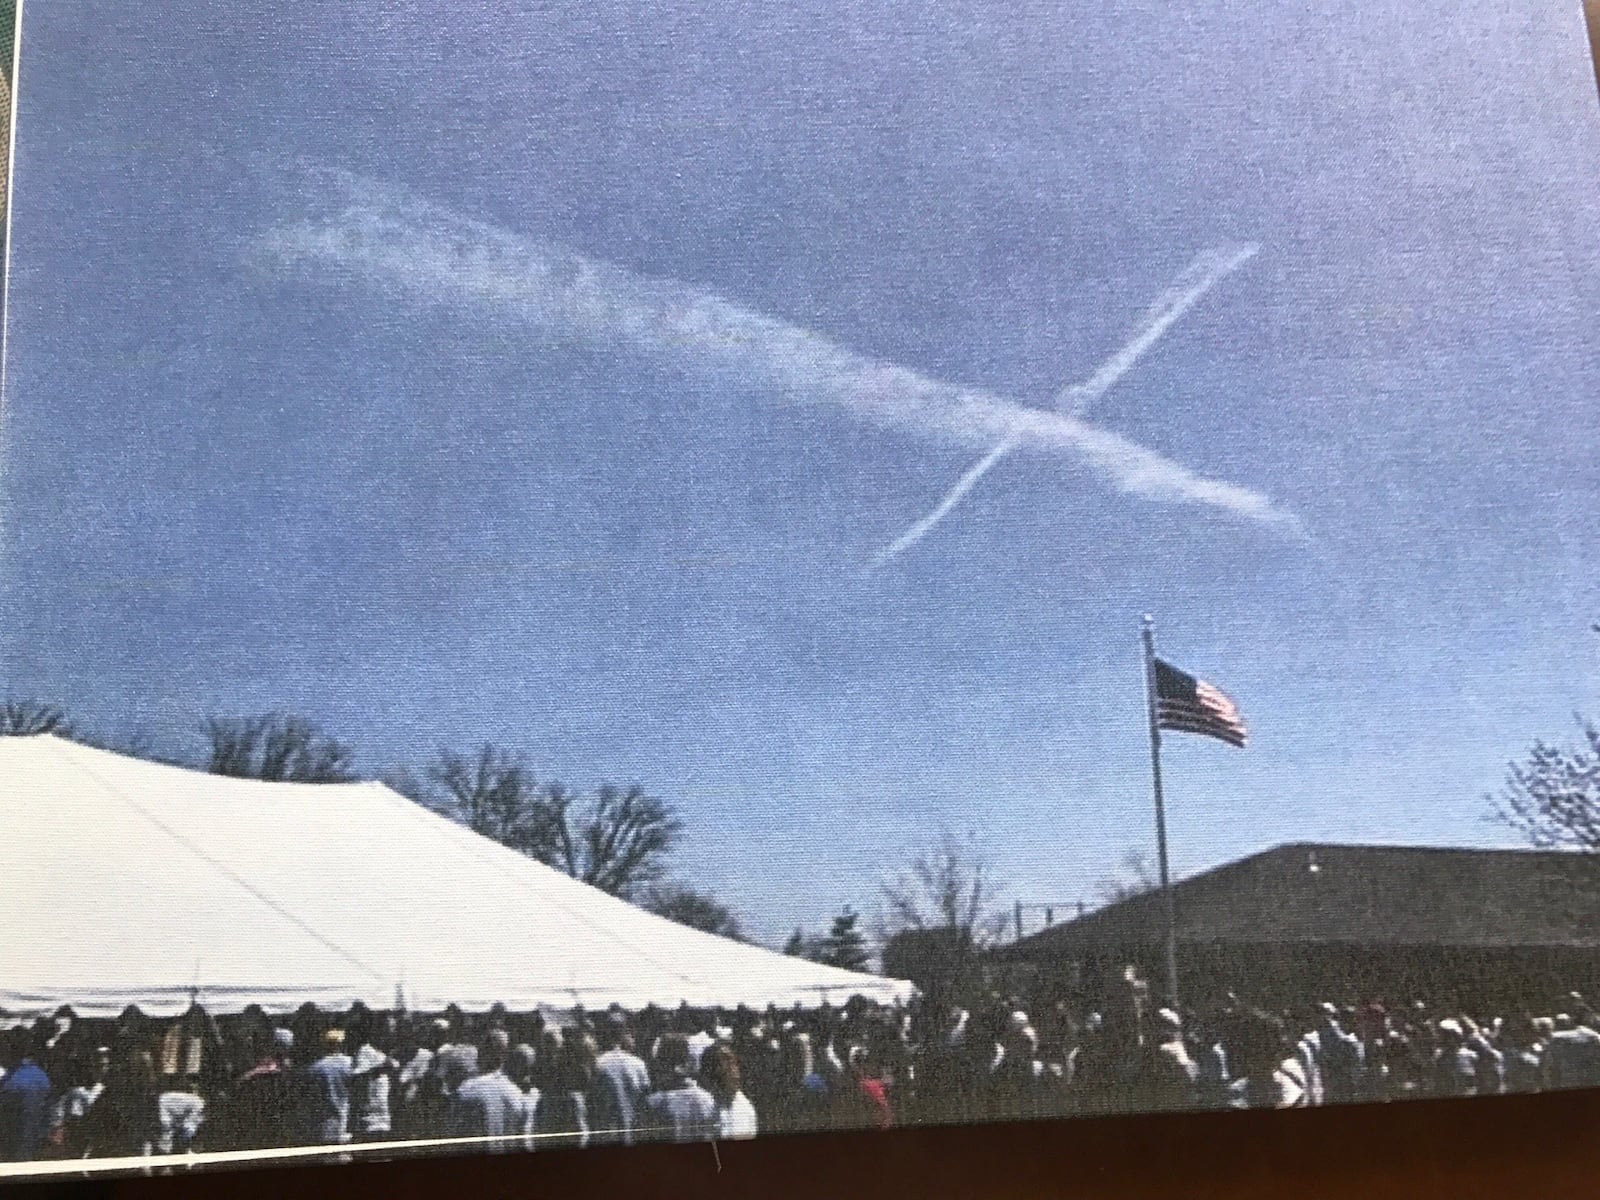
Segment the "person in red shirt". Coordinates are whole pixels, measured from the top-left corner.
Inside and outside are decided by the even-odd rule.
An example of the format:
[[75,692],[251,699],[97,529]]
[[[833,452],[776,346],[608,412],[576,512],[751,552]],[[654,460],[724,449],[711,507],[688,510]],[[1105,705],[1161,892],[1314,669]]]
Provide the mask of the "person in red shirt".
[[888,1129],[894,1125],[893,1112],[878,1056],[865,1046],[851,1047],[846,1075],[837,1097],[839,1108],[837,1123],[845,1128],[865,1128]]

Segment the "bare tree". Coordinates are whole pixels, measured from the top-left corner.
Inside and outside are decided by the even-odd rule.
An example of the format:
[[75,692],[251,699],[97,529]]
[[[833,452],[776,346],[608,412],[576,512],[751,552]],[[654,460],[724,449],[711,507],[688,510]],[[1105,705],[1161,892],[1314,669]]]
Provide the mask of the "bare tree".
[[25,736],[50,733],[65,737],[71,737],[73,730],[62,709],[50,704],[27,700],[6,699],[0,706],[0,736]]
[[946,831],[937,844],[916,854],[907,869],[881,883],[890,933],[902,930],[947,930],[959,932],[975,946],[982,945],[998,936],[1004,924],[1004,914],[993,909],[997,890],[989,867],[974,838],[958,839]]
[[532,776],[515,755],[486,743],[469,757],[443,749],[429,774],[444,791],[444,805],[437,806],[476,832],[525,854],[541,859],[550,841],[547,808]]
[[686,926],[740,941],[745,939],[737,918],[729,908],[709,893],[682,884],[665,884],[651,887],[645,894],[643,906],[652,912]]
[[1588,720],[1581,722],[1581,744],[1570,748],[1536,740],[1524,759],[1510,764],[1500,793],[1490,796],[1492,819],[1521,833],[1531,845],[1543,848],[1568,848],[1591,852],[1600,851],[1600,727]]
[[305,718],[278,713],[271,713],[251,718],[206,720],[204,728],[210,743],[207,770],[213,774],[273,781],[317,782],[344,782],[355,778],[351,766],[354,755],[352,748],[326,735]]
[[1145,851],[1129,850],[1121,860],[1119,876],[1101,881],[1097,888],[1104,904],[1117,903],[1156,890],[1159,886],[1159,877],[1151,866]]
[[1006,917],[994,907],[999,888],[973,835],[961,840],[946,831],[934,845],[915,855],[906,869],[881,884],[886,913],[878,931],[883,937],[882,961],[885,972],[913,980],[936,1009],[956,998],[978,996],[984,977],[984,948],[999,938]]
[[637,785],[623,789],[604,784],[592,799],[579,807],[576,796],[556,784],[544,790],[548,861],[582,881],[614,895],[630,898],[661,877],[666,860],[682,834],[682,823],[667,803],[650,795]]
[[390,777],[396,789],[450,816],[479,833],[609,893],[633,900],[663,876],[668,858],[681,836],[682,825],[671,806],[637,786],[623,789],[606,785],[587,798],[557,783],[540,786],[517,754],[486,744],[469,756],[443,750],[429,773],[432,788],[403,772]]

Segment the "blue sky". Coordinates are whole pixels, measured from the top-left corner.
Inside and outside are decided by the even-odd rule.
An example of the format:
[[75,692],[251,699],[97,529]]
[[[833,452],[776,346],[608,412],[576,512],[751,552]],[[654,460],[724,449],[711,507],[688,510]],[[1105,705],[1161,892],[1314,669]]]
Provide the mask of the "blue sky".
[[[1600,116],[1578,8],[1370,1],[1323,14],[1288,5],[1000,5],[566,5],[484,15],[423,1],[284,18],[268,4],[121,6],[73,0],[27,10],[20,82],[0,520],[0,679],[12,694],[54,697],[96,730],[190,752],[207,713],[302,711],[356,744],[370,773],[487,739],[522,749],[542,775],[577,785],[637,779],[681,805],[690,831],[680,873],[719,891],[771,939],[849,903],[873,910],[877,879],[940,826],[979,832],[1012,899],[1084,899],[1151,835],[1137,617],[1152,610],[1165,654],[1233,693],[1252,727],[1248,751],[1172,736],[1166,750],[1175,867],[1185,873],[1288,839],[1494,843],[1483,796],[1533,736],[1564,736],[1600,686],[1592,393],[1600,378]],[[941,499],[1008,418],[1091,376],[1195,257],[1224,246],[1256,246],[1088,410],[1089,434],[1050,415],[925,538],[876,571],[872,559]],[[626,305],[699,299],[736,335],[629,336]],[[565,271],[594,280],[595,312],[537,282]],[[1154,490],[1132,484],[1126,443],[1160,456]],[[892,365],[871,388],[841,361]],[[1198,498],[1194,478],[1227,485],[1225,503]],[[1082,437],[1127,439],[1092,461]]]

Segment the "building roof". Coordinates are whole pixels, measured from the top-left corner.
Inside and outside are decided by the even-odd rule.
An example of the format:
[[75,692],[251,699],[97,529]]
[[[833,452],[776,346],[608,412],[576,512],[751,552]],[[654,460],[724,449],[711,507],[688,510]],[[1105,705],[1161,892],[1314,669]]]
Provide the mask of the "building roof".
[[[1286,943],[1475,948],[1600,948],[1600,857],[1573,852],[1295,843],[1276,847],[1176,883],[1177,935],[1182,943],[1279,944]],[[1095,949],[1159,943],[1165,932],[1161,893],[1150,891],[1024,938],[1002,952],[1011,959],[1067,957]]]
[[112,1015],[131,1003],[156,1016],[184,1010],[192,1000],[223,1013],[256,1003],[271,1011],[288,1011],[307,1001],[341,1009],[358,1000],[377,1010],[403,1000],[414,1009],[433,1012],[451,1003],[479,1011],[499,1001],[516,1010],[605,1006],[843,1003],[856,994],[885,1001],[907,998],[910,984],[832,968],[691,929],[635,907],[472,832],[377,783],[280,783],[228,778],[122,756],[44,735],[0,738],[0,842],[7,850],[0,920],[0,1009],[31,1014],[70,1004],[81,1016]]

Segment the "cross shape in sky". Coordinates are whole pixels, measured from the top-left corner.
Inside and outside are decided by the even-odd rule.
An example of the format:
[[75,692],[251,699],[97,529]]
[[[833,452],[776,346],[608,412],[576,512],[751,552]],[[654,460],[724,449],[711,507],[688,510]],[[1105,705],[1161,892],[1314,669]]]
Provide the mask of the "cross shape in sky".
[[[1235,270],[1255,254],[1258,247],[1249,245],[1214,248],[1200,254],[1147,309],[1136,332],[1083,383],[1067,386],[1056,397],[1056,409],[1070,418],[1079,418],[1135,364],[1193,304],[1226,275]],[[1021,438],[1018,432],[1004,437],[958,479],[933,509],[907,529],[872,560],[873,569],[884,566],[930,533],[992,468],[1015,448]]]

